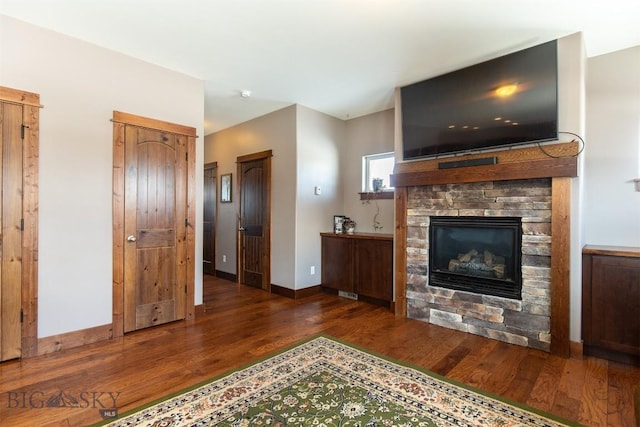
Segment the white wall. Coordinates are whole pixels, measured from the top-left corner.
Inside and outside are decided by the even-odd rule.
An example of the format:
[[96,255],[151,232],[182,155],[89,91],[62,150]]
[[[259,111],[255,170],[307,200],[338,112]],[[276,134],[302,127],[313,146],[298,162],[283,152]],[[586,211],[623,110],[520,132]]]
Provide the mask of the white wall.
[[[198,135],[203,136],[204,90],[203,81],[143,62],[139,60],[0,15],[0,85],[39,94],[43,108],[40,115],[38,329],[39,338],[112,323],[112,113],[116,110],[194,127]],[[202,170],[203,144],[200,138],[197,143],[197,230],[202,230]],[[202,248],[201,233],[197,231],[196,264],[196,304],[202,303]]]
[[[238,208],[238,201],[236,159],[240,156],[273,149],[272,173],[271,283],[293,289],[294,285],[296,178],[296,147],[295,140],[296,106],[294,105],[212,134],[205,136],[205,163],[218,162],[218,175],[232,173],[233,194],[231,203],[218,204],[218,215],[216,219],[216,269],[228,273],[236,274],[236,239]],[[222,262],[222,255],[226,255],[227,263]]]
[[[342,201],[344,182],[340,166],[341,162],[345,161],[342,155],[342,148],[344,139],[345,122],[302,106],[297,106],[297,161],[296,165],[297,175],[295,237],[295,248],[296,266],[294,287],[298,289],[321,284],[321,247],[320,232],[331,232],[333,227],[333,215],[343,213]],[[314,187],[320,187],[321,195],[314,195]],[[311,274],[312,265],[315,269],[315,274]]]
[[[558,40],[558,102],[559,106],[558,117],[558,128],[560,132],[572,132],[585,138],[585,51],[582,33],[577,33]],[[570,236],[570,340],[574,342],[581,342],[582,262],[581,251],[584,244],[583,227],[583,196],[584,154],[579,157],[578,166],[578,177],[571,180],[570,231]],[[559,138],[560,142],[570,141],[575,138],[571,135],[560,133]]]
[[640,192],[635,192],[634,185],[631,180],[640,177],[640,45],[632,48],[588,59],[587,88],[587,147],[585,159],[585,240],[587,244],[640,247]]
[[379,208],[378,220],[383,227],[378,233],[394,233],[395,226],[394,209],[394,199],[374,200],[364,203],[360,199],[358,192],[362,192],[362,156],[394,151],[394,109],[380,112],[349,120],[347,124],[346,138],[344,144],[344,155],[342,165],[342,171],[344,178],[344,214],[355,220],[357,232],[375,232],[373,225],[374,217]]

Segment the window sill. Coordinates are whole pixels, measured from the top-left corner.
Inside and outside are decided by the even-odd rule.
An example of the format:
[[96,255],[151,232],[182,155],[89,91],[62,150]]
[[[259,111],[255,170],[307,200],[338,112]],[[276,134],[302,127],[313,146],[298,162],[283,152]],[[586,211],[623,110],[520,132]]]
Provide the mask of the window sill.
[[394,197],[394,191],[381,191],[377,192],[362,192],[358,193],[360,196],[360,200],[374,200],[389,199],[393,199]]

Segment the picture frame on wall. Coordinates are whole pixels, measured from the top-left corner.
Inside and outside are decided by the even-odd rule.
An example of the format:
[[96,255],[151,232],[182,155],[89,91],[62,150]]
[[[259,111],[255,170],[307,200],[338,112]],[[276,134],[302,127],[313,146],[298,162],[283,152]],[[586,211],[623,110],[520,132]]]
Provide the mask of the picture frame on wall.
[[232,175],[233,174],[229,173],[221,175],[220,180],[220,203],[232,203]]

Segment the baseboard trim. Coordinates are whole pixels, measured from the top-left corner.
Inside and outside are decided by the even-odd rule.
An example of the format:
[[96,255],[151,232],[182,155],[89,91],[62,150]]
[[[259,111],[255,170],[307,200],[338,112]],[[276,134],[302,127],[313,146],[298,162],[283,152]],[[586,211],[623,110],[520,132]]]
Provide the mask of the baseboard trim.
[[237,275],[232,273],[224,272],[216,269],[215,273],[215,277],[221,278],[227,280],[234,282],[237,282]]
[[570,357],[575,358],[582,359],[584,356],[583,342],[582,341],[578,342],[570,341]]
[[640,354],[633,354],[625,353],[618,351],[611,350],[591,345],[584,345],[584,355],[586,356],[595,357],[623,364],[632,365],[640,368]]
[[62,334],[55,335],[38,339],[37,350],[37,355],[42,355],[57,352],[63,350],[110,339],[113,337],[113,329],[111,324],[98,326]]
[[194,310],[196,319],[197,318],[200,317],[206,314],[206,307],[204,304],[200,304],[195,306],[195,310]]
[[277,285],[271,284],[271,293],[293,299],[300,299],[308,297],[316,294],[321,292],[321,286],[319,285],[314,286],[298,290],[288,288]]

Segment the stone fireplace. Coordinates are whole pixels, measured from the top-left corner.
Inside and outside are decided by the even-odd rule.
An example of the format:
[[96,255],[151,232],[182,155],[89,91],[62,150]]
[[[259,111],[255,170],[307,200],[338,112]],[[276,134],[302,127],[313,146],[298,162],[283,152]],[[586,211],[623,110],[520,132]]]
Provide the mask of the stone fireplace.
[[[416,186],[408,189],[407,216],[407,273],[406,296],[408,317],[511,343],[549,351],[550,347],[550,315],[551,179],[546,179]],[[440,234],[451,234],[469,228],[471,237],[444,237],[444,262],[433,257],[433,221],[443,230]],[[461,265],[466,269],[464,273],[449,272]],[[515,234],[514,223],[521,227]],[[449,277],[442,281],[438,273]],[[472,223],[464,222],[464,218],[473,219]],[[468,269],[481,271],[468,273]],[[508,254],[512,249],[516,255]],[[455,242],[460,238],[465,242]]]
[[[548,351],[553,354],[568,357],[570,353],[569,331],[570,235],[571,178],[577,176],[577,142],[546,145],[544,151],[537,147],[527,147],[490,153],[497,161],[493,164],[446,169],[439,166],[440,159],[397,163],[390,183],[395,187],[395,251],[394,308],[395,314],[510,343]],[[431,220],[440,217],[457,218],[515,219],[520,222],[520,296],[485,293],[455,285],[445,286],[431,276],[430,263],[479,263],[472,259],[474,252],[500,252],[489,245],[479,248],[459,248],[444,256],[446,261],[430,258],[432,239]],[[505,270],[505,278],[517,281],[515,270],[510,277],[507,257],[503,254],[493,253],[486,256],[496,256],[484,266],[463,264],[463,268]],[[465,159],[483,158],[488,154],[465,155]],[[505,265],[494,269],[494,263],[501,263],[505,257]],[[435,265],[436,270],[443,270],[442,265]],[[501,238],[495,235],[488,240]]]

